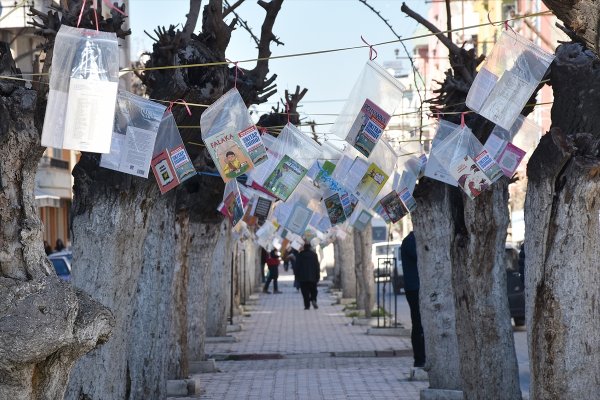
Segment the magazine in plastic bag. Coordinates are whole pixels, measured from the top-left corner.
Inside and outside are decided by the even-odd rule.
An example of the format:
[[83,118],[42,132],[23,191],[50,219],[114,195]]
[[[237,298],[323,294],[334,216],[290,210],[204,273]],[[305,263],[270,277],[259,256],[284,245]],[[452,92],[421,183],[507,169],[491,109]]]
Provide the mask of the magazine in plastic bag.
[[437,148],[450,134],[461,126],[445,120],[439,120],[437,129],[433,140],[429,157],[426,165],[424,174],[425,176],[453,186],[458,186],[458,182],[447,172],[446,167],[441,164],[440,163],[435,156]]
[[53,52],[48,98],[41,142],[42,146],[100,153],[109,153],[112,135],[119,76],[119,51],[117,38],[115,33],[75,28],[62,24],[57,34]]
[[[498,126],[494,128],[484,146],[497,162],[506,176],[511,178],[526,155],[526,151],[512,141],[518,135],[516,142],[525,146],[532,151],[539,139],[540,129],[537,125],[520,115],[513,126],[510,131],[504,129]],[[526,140],[519,140],[522,138]]]
[[273,145],[273,152],[281,156],[269,160],[270,172],[262,184],[266,190],[281,200],[286,201],[315,162],[320,156],[321,152],[319,144],[302,132],[295,126],[288,123],[283,129]]
[[125,91],[118,91],[117,104],[115,111],[115,119],[110,153],[101,155],[100,166],[106,168],[125,173],[146,178],[148,177],[158,130],[166,107],[162,105]]
[[503,31],[500,37],[476,77],[469,91],[465,104],[472,110],[505,129],[509,131],[522,110],[543,78],[555,56],[547,52],[525,38],[513,31]]
[[358,199],[366,205],[370,205],[375,200],[394,171],[396,167],[397,156],[389,144],[384,140],[380,140],[371,155],[367,160],[368,166],[363,176],[354,188],[354,193]]
[[186,180],[197,174],[182,140],[175,120],[171,112],[167,111],[164,115],[161,122],[154,147],[153,157],[151,163],[152,169],[162,194],[167,192]]
[[267,153],[260,134],[253,122],[242,98],[235,87],[226,93],[203,112],[200,123],[202,136],[207,149],[224,181],[226,182],[248,172],[268,159]]
[[347,101],[332,128],[332,133],[344,139],[358,150],[364,157],[369,157],[382,135],[384,130],[397,107],[401,102],[404,89],[403,85],[383,68],[372,61],[368,61],[363,69],[354,86]]
[[224,212],[229,218],[231,222],[234,227],[241,221],[244,215],[244,206],[241,194],[238,185],[237,180],[230,180],[225,186],[223,198]]
[[457,181],[460,188],[472,199],[476,197],[504,174],[493,158],[474,135],[467,125],[459,128],[448,137],[440,144],[435,156],[441,164],[448,166],[448,171]]

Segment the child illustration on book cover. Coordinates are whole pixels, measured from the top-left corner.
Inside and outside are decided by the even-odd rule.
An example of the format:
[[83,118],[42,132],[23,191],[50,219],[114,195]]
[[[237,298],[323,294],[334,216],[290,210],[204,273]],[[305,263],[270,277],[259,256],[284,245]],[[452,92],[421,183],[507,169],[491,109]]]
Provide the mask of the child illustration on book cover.
[[225,147],[218,156],[219,161],[223,175],[227,178],[232,179],[237,177],[247,172],[250,166],[250,162],[240,148],[233,143],[230,145]]

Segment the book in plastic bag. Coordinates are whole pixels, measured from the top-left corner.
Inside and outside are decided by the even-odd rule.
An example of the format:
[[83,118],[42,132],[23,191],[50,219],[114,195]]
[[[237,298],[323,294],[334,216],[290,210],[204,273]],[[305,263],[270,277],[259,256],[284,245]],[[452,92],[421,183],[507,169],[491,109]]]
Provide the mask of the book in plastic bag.
[[119,91],[117,101],[113,133],[110,153],[101,156],[100,166],[106,168],[136,176],[147,178],[149,173],[154,148],[158,130],[166,107],[162,105],[125,91]]
[[50,76],[48,100],[44,122],[41,142],[42,146],[100,153],[110,153],[119,76],[119,51],[117,38],[115,33],[76,28],[62,24],[56,37],[52,59],[52,70]]
[[460,126],[445,120],[439,120],[437,129],[433,140],[429,158],[426,165],[424,174],[425,176],[456,187],[458,184],[456,180],[448,173],[446,167],[441,164],[440,163],[435,155],[437,147],[453,132]]
[[554,56],[513,31],[503,31],[500,37],[476,77],[469,91],[465,104],[472,110],[505,129],[510,130],[522,110],[535,91],[553,60]]

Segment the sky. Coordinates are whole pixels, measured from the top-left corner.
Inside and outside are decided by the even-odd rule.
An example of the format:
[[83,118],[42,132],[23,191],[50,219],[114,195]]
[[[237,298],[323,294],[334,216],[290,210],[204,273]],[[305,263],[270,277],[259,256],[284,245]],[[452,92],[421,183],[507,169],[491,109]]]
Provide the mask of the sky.
[[[277,18],[273,31],[285,45],[281,46],[271,43],[273,56],[311,51],[363,45],[361,35],[370,43],[382,42],[397,39],[387,26],[370,10],[357,0],[285,0]],[[369,56],[368,48],[339,52],[274,60],[269,63],[270,72],[278,75],[276,82],[278,93],[270,98],[269,102],[255,107],[260,111],[269,112],[271,106],[284,96],[286,88],[292,93],[298,85],[309,90],[301,103],[301,118],[313,119],[320,123],[333,122],[336,115],[324,115],[339,113],[355,81]],[[130,13],[132,58],[136,58],[143,50],[151,50],[152,41],[143,31],[153,32],[156,26],[168,26],[172,24],[183,24],[189,7],[189,0],[130,0]],[[417,23],[400,12],[401,0],[369,0],[370,4],[380,11],[402,37],[410,37],[417,27]],[[226,55],[231,60],[253,59],[257,57],[257,48],[247,31],[238,27],[233,33]],[[251,26],[258,37],[265,12],[254,0],[248,0],[235,11]],[[377,46],[378,56],[376,61],[381,63],[395,59],[394,49],[400,48],[400,55],[404,56],[400,43]],[[424,15],[428,6],[424,0],[406,0],[407,6]],[[252,69],[255,63],[246,63],[242,67]],[[327,132],[327,126],[319,127],[318,132]],[[402,60],[404,67],[409,68],[409,60]],[[200,21],[194,32],[199,32],[202,26]],[[413,46],[407,41],[407,46],[410,52]],[[203,6],[209,2],[204,0]]]

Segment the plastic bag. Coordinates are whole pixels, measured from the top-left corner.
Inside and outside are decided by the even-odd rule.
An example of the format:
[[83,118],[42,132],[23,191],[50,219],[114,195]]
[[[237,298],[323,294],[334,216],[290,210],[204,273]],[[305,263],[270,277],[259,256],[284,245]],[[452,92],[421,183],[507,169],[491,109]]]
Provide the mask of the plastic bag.
[[172,113],[168,110],[164,115],[160,125],[154,148],[153,157],[151,162],[151,166],[162,194],[167,192],[177,186],[184,181],[197,174],[186,150]]
[[[381,140],[374,149],[370,156],[367,160],[368,166],[363,176],[353,189],[353,194],[366,205],[371,205],[385,185],[388,180],[395,170],[396,167],[397,155],[391,147],[385,140]],[[347,187],[350,188],[349,184]]]
[[309,169],[319,157],[321,153],[320,146],[311,138],[306,135],[293,125],[288,123],[283,129],[272,147],[274,154],[279,155],[269,159],[269,173],[262,183],[257,177],[255,181],[269,192],[281,200],[286,201],[307,173]]
[[449,174],[457,180],[459,187],[472,199],[488,188],[494,182],[502,176],[502,172],[500,168],[488,151],[484,149],[479,141],[467,126],[459,127],[459,128],[448,137],[440,144],[435,156],[442,165],[446,165]]
[[267,153],[261,137],[249,114],[248,110],[239,92],[234,88],[226,93],[203,112],[200,123],[203,140],[222,178],[226,182],[248,172],[268,159]]
[[373,213],[367,210],[364,206],[359,204],[354,211],[349,221],[351,226],[360,231],[364,231],[370,223],[373,217]]
[[117,104],[115,111],[115,118],[110,153],[102,155],[100,165],[102,167],[129,174],[146,178],[148,177],[158,130],[166,107],[162,105],[125,91],[118,91]]
[[335,167],[342,155],[341,151],[333,145],[331,141],[325,141],[321,146],[321,153],[318,159],[313,164],[307,173],[307,176],[314,182],[316,186],[319,186],[319,181],[325,171],[330,176],[335,168]]
[[332,129],[332,133],[344,139],[358,150],[364,157],[369,157],[382,136],[383,132],[395,110],[402,100],[404,88],[400,82],[380,66],[372,61],[368,61],[357,80],[341,113],[338,117]]
[[115,33],[75,28],[62,24],[55,40],[49,86],[50,86],[41,142],[42,146],[100,153],[109,153],[112,133],[119,78],[119,51],[117,38]]
[[554,58],[553,54],[548,53],[530,41],[512,31],[503,31],[501,35],[472,84],[466,100],[466,105],[472,110],[505,129],[510,130],[515,121],[541,81]]
[[449,174],[444,166],[440,163],[435,155],[435,153],[440,144],[454,131],[460,126],[445,120],[439,120],[437,129],[433,140],[429,157],[426,165],[424,174],[425,176],[454,186],[458,186],[458,182]]

